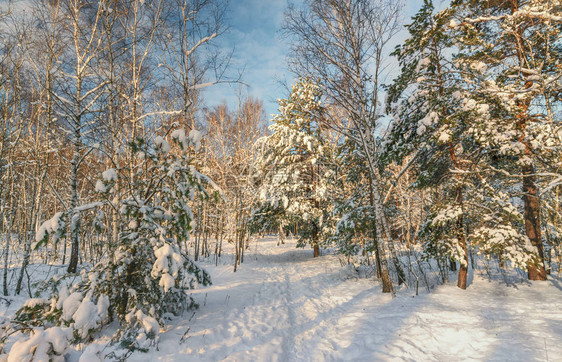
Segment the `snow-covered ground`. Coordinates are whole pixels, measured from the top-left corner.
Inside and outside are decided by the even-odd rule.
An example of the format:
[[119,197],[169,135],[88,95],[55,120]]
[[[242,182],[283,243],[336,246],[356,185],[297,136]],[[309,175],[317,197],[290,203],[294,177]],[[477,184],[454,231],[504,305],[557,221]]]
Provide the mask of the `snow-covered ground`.
[[510,286],[475,275],[466,291],[459,290],[453,283],[437,287],[431,293],[415,296],[413,290],[399,290],[395,298],[381,294],[378,282],[367,279],[346,279],[336,255],[326,255],[313,260],[311,249],[295,249],[294,241],[276,247],[276,239],[271,237],[252,245],[242,266],[233,274],[231,265],[205,265],[212,275],[214,284],[193,294],[201,306],[195,313],[189,312],[162,333],[158,349],[145,353],[137,352],[130,357],[131,361],[309,361],[437,360],[562,361],[562,283],[558,280],[518,284]]
[[[258,242],[253,242],[237,272],[232,272],[232,245],[227,245],[225,254],[217,267],[212,260],[199,262],[212,274],[213,286],[194,291],[193,295],[200,305],[199,310],[189,312],[174,321],[161,333],[158,348],[145,353],[137,352],[130,356],[131,361],[362,361],[385,360],[435,361],[479,360],[494,361],[562,361],[562,282],[553,277],[547,282],[519,281],[510,285],[477,274],[469,278],[470,286],[465,292],[457,288],[453,274],[449,284],[435,287],[430,294],[420,288],[421,295],[415,296],[415,290],[404,288],[398,291],[395,298],[381,293],[377,280],[355,278],[348,267],[343,267],[335,254],[313,258],[311,249],[296,249],[294,240],[278,247],[276,237],[269,237]],[[0,321],[9,319],[27,298],[23,296],[0,299]],[[38,264],[29,267],[32,280],[42,279],[60,269]],[[116,347],[103,348],[113,331],[107,330],[99,341],[104,356]],[[78,361],[82,352],[72,350],[67,361]]]

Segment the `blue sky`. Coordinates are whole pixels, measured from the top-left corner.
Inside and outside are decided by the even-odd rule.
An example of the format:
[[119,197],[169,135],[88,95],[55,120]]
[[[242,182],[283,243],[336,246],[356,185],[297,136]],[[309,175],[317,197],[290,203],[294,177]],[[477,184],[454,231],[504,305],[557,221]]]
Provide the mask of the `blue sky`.
[[284,87],[279,83],[286,80],[290,83],[293,79],[292,75],[288,73],[286,63],[286,55],[287,45],[280,37],[279,30],[283,21],[283,16],[288,0],[230,0],[228,20],[231,29],[221,37],[221,46],[228,48],[235,47],[231,66],[230,77],[237,76],[238,71],[243,71],[242,81],[250,87],[241,86],[237,84],[221,84],[213,86],[205,91],[206,104],[215,105],[225,100],[233,109],[237,108],[238,96],[241,89],[243,94],[249,94],[263,100],[268,116],[277,111],[276,99],[285,95]]
[[[241,90],[243,95],[248,94],[262,99],[268,116],[277,112],[277,106],[276,99],[288,95],[282,82],[290,84],[295,78],[287,71],[286,56],[288,46],[281,37],[279,31],[283,22],[283,15],[287,5],[287,0],[230,0],[228,16],[229,31],[219,39],[221,47],[228,49],[235,48],[229,74],[232,78],[237,76],[238,72],[243,70],[242,80],[248,87],[241,86],[237,84],[219,84],[205,90],[206,103],[211,106],[218,104],[225,100],[233,110],[237,108],[238,102],[238,95]],[[422,4],[422,0],[405,0],[404,17],[406,24]],[[404,40],[405,32],[397,37],[397,41]]]

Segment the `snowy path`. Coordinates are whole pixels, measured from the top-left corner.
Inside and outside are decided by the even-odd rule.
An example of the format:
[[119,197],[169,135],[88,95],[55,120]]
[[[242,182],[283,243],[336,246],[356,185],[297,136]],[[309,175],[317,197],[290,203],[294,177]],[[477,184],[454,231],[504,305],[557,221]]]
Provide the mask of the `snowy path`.
[[[441,286],[431,293],[414,297],[411,290],[400,291],[395,299],[381,294],[378,284],[371,280],[341,280],[340,264],[335,256],[328,255],[313,260],[310,250],[294,249],[294,242],[277,247],[275,240],[270,238],[253,245],[239,271],[233,274],[231,265],[208,266],[215,284],[194,294],[201,306],[189,323],[190,312],[162,335],[158,351],[133,354],[131,361],[217,361],[315,361],[432,360],[439,361],[462,360],[512,360],[525,361],[538,360],[562,361],[562,287],[559,281],[509,287],[477,277],[467,291],[461,291],[453,285]],[[179,343],[189,325],[187,341]]]

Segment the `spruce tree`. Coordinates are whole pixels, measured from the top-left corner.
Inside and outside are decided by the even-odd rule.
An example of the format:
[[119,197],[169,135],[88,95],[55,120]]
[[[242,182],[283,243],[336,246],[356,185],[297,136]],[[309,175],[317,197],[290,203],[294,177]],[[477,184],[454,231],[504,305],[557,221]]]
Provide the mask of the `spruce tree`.
[[266,140],[265,153],[263,161],[264,177],[260,192],[262,202],[269,206],[276,218],[281,218],[288,223],[298,224],[299,245],[303,246],[308,243],[313,247],[315,257],[320,256],[320,245],[328,228],[332,205],[328,194],[329,182],[334,173],[328,166],[332,152],[321,127],[320,118],[324,112],[321,103],[322,92],[316,83],[309,78],[299,79],[293,87],[288,98],[279,100],[279,114],[274,117],[270,129],[272,133]]

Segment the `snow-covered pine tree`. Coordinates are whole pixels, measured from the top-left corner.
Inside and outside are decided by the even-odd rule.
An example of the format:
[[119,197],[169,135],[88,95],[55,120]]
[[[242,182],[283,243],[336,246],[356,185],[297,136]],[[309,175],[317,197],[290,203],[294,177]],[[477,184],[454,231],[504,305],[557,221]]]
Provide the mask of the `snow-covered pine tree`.
[[441,188],[444,199],[435,205],[432,210],[433,220],[429,219],[428,226],[433,225],[431,237],[426,239],[425,249],[435,257],[443,257],[460,262],[458,286],[465,290],[467,279],[468,253],[464,228],[465,219],[464,203],[467,180],[458,173],[455,175],[452,170],[462,170],[466,168],[466,151],[472,147],[464,137],[467,126],[463,119],[468,115],[462,114],[459,100],[454,101],[453,93],[459,91],[455,74],[450,69],[450,63],[443,53],[451,45],[452,39],[448,39],[443,31],[442,20],[433,16],[433,2],[425,0],[423,6],[408,27],[411,37],[393,53],[398,57],[401,67],[401,73],[389,90],[388,98],[394,118],[391,131],[385,141],[385,161],[393,160],[400,164],[408,155],[416,164],[417,177],[416,186],[422,188]]
[[[399,163],[407,156],[414,155],[417,173],[417,187],[440,189],[439,201],[434,203],[430,216],[421,234],[426,240],[425,251],[436,258],[445,256],[460,262],[458,286],[464,289],[467,281],[468,251],[470,242],[479,252],[511,260],[514,265],[524,268],[534,260],[528,240],[520,232],[523,225],[523,216],[511,202],[512,196],[502,190],[504,186],[496,181],[497,174],[491,175],[489,154],[474,135],[474,127],[487,123],[490,117],[490,105],[479,97],[474,88],[475,80],[467,78],[467,73],[477,78],[483,68],[474,64],[469,68],[458,67],[464,54],[451,55],[459,47],[454,8],[450,8],[434,15],[432,1],[425,1],[424,5],[409,27],[411,37],[396,52],[403,70],[389,91],[389,101],[395,120],[385,145],[385,154],[388,160],[393,159]],[[475,226],[471,234],[465,235],[467,219]]]
[[50,294],[50,298],[40,302],[28,303],[17,312],[17,319],[32,328],[62,326],[71,327],[75,342],[89,340],[103,325],[116,318],[121,326],[115,338],[124,348],[144,350],[158,341],[159,330],[167,315],[177,315],[187,309],[197,306],[188,293],[197,285],[210,285],[210,276],[195,264],[191,258],[181,250],[181,245],[188,240],[193,220],[193,214],[189,205],[196,199],[209,197],[206,187],[215,184],[195,169],[193,155],[199,147],[201,137],[198,131],[193,130],[187,135],[179,128],[170,135],[177,146],[173,148],[163,136],[157,136],[148,142],[138,138],[132,145],[133,152],[142,163],[146,178],[139,176],[131,187],[134,193],[116,202],[112,194],[118,176],[114,169],[105,170],[96,185],[101,201],[58,214],[42,225],[37,234],[37,249],[51,237],[62,237],[66,230],[65,226],[70,215],[107,204],[119,210],[121,223],[118,244],[110,248],[107,258],[89,268],[83,268],[78,275],[57,276],[50,280],[39,290]]
[[293,87],[288,98],[279,100],[279,114],[273,118],[273,123],[270,127],[272,134],[267,137],[263,162],[264,177],[260,192],[260,196],[263,203],[271,205],[276,217],[281,217],[292,223],[298,223],[299,243],[303,247],[307,242],[314,248],[314,257],[320,256],[320,245],[329,227],[329,218],[332,206],[328,192],[330,180],[334,173],[328,166],[332,153],[331,147],[325,138],[319,119],[324,112],[321,103],[322,91],[311,78],[300,78]]
[[[331,241],[337,248],[340,253],[348,257],[355,256],[368,257],[368,253],[373,253],[377,267],[377,272],[379,279],[381,271],[380,252],[376,245],[377,239],[374,233],[376,229],[374,211],[369,202],[370,196],[370,185],[368,171],[363,157],[358,155],[356,143],[347,139],[337,146],[338,170],[342,170],[337,180],[337,187],[341,190],[335,199],[335,208],[334,213],[340,217],[336,223]],[[367,243],[366,240],[373,240]]]
[[528,263],[528,277],[532,280],[546,280],[539,194],[540,185],[559,178],[559,160],[557,156],[561,139],[560,122],[554,115],[553,110],[560,106],[562,100],[559,95],[562,73],[560,40],[562,36],[562,0],[509,0],[490,2],[467,0],[456,0],[446,9],[451,36],[457,39],[458,54],[456,64],[467,88],[473,95],[477,107],[482,110],[482,116],[475,118],[469,132],[485,152],[488,169],[487,176],[489,185],[493,185],[492,179],[502,181],[502,189],[507,199],[521,199],[525,235],[529,240],[538,256],[538,261]]

